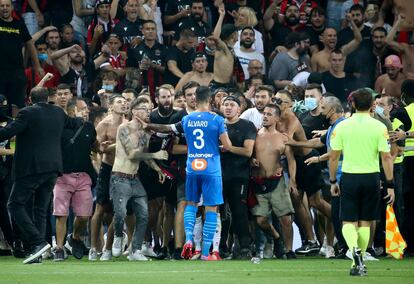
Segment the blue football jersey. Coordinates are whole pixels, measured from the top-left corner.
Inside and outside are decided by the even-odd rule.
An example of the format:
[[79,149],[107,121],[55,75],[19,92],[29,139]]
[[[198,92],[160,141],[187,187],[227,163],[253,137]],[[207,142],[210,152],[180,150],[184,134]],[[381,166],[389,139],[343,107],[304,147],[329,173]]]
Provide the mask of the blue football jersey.
[[187,143],[188,149],[186,172],[191,175],[202,175],[221,176],[220,152],[219,147],[219,136],[227,131],[224,120],[221,116],[207,112],[194,112],[182,118],[182,125]]

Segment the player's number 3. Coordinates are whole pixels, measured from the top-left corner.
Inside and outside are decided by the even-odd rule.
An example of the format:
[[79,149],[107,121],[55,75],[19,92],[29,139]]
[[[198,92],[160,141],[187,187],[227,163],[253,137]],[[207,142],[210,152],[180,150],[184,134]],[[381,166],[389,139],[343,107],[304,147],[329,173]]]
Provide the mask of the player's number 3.
[[205,143],[204,138],[203,140],[204,132],[200,129],[196,129],[193,131],[193,135],[195,136],[196,141],[193,142],[195,148],[200,150],[201,149],[204,147]]

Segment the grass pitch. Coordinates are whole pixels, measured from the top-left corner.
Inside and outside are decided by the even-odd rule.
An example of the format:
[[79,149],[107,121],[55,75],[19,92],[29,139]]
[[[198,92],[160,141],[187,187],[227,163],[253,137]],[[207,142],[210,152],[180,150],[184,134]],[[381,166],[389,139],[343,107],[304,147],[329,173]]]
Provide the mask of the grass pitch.
[[124,257],[110,262],[88,262],[87,257],[79,261],[71,257],[64,262],[58,263],[48,260],[44,261],[43,264],[23,265],[20,260],[12,257],[0,257],[0,283],[40,283],[44,284],[51,283],[61,284],[66,283],[82,284],[103,283],[119,283],[123,284],[136,283],[207,283],[211,284],[222,283],[250,283],[254,284],[273,283],[299,283],[303,284],[318,283],[368,283],[407,284],[414,283],[414,257],[399,261],[388,258],[384,258],[376,262],[368,262],[368,277],[349,277],[350,260],[328,260],[320,258],[313,258],[305,257],[290,261],[274,260],[265,260],[258,264],[254,264],[249,261],[226,261],[212,262],[190,261],[163,261],[139,262],[128,262]]

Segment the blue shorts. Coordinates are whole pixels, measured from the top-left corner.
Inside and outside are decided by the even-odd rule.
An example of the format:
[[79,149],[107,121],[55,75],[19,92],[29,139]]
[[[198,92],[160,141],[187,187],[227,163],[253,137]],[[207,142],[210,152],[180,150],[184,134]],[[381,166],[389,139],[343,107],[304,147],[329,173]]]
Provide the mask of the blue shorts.
[[194,202],[199,204],[201,195],[203,196],[203,205],[208,206],[214,206],[218,205],[223,204],[222,183],[222,178],[218,176],[196,175],[186,175],[186,191],[185,193],[186,201]]

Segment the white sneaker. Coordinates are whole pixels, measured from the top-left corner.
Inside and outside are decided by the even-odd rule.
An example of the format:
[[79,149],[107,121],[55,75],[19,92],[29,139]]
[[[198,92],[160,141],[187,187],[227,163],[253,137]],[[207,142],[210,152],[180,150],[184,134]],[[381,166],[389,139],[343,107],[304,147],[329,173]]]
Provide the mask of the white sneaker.
[[353,258],[351,250],[348,249],[346,253],[346,257],[352,260],[353,260]]
[[263,255],[264,259],[272,259],[273,257],[273,243],[271,243],[267,242],[264,248],[264,252]]
[[142,246],[140,253],[141,253],[146,256],[149,257],[155,257],[157,256],[153,250],[153,249],[150,245],[149,243],[145,242],[144,243],[143,241]]
[[122,254],[123,242],[123,237],[115,237],[113,242],[112,249],[112,254],[114,257],[118,257]]
[[96,249],[97,248],[91,248],[89,251],[89,255],[88,257],[89,261],[97,261],[98,257],[98,255]]
[[326,257],[327,251],[327,245],[324,245],[320,248],[319,255],[324,256]]
[[111,250],[107,250],[105,248],[103,252],[102,253],[102,257],[101,255],[100,261],[108,261],[112,259],[112,254]]
[[325,252],[325,258],[330,259],[330,258],[334,258],[335,256],[335,251],[333,247],[328,245],[326,245]]
[[369,252],[365,252],[365,254],[363,258],[364,261],[378,261],[380,260],[372,256]]
[[42,255],[42,258],[43,260],[52,259],[53,257],[51,250],[51,248],[49,248],[49,249],[45,251]]
[[129,261],[148,261],[148,259],[142,252],[142,250],[136,250],[132,252],[127,256],[127,257]]

